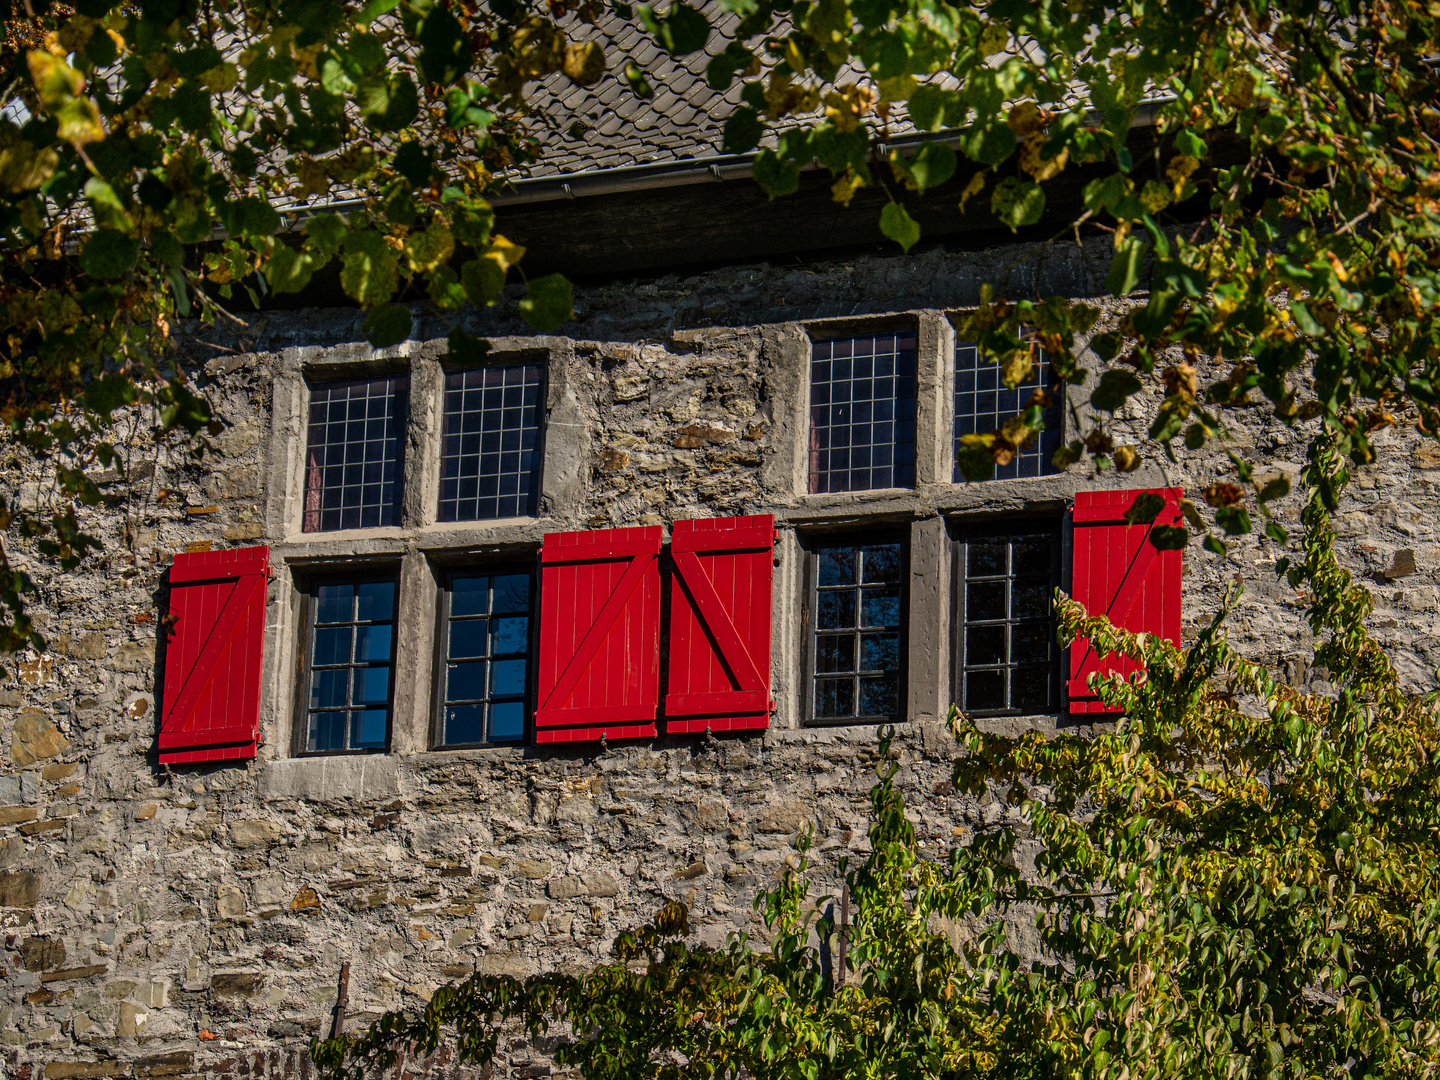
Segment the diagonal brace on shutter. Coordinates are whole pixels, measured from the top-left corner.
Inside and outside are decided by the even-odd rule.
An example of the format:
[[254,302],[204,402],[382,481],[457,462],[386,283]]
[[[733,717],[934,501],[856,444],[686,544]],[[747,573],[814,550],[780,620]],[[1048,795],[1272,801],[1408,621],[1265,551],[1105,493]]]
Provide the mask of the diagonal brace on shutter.
[[[266,574],[247,574],[239,577],[177,698],[166,710],[166,718],[160,733],[160,745],[173,744],[178,733],[187,729],[201,696],[208,687],[228,646],[241,625],[246,610],[258,591],[265,587]],[[177,717],[181,723],[173,728],[168,725]]]
[[648,567],[658,557],[653,554],[638,554],[631,557],[629,565],[564,670],[547,699],[541,706],[542,710],[559,709],[568,700],[627,602],[641,582]]
[[715,639],[722,660],[728,667],[740,690],[764,690],[768,689],[753,658],[736,628],[731,614],[727,612],[711,581],[694,552],[676,552],[672,550],[672,559],[679,573],[679,579],[694,605],[703,616],[705,626]]

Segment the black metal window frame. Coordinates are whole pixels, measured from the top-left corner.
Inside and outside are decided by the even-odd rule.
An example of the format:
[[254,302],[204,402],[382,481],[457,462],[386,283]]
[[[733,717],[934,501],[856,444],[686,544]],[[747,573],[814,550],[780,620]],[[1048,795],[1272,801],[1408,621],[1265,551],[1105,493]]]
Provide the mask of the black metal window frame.
[[[459,749],[489,747],[511,747],[528,745],[533,740],[538,632],[538,576],[534,562],[509,561],[452,567],[445,572],[438,602],[435,659],[434,702],[431,743],[437,749]],[[516,696],[508,694],[491,695],[488,685],[485,698],[468,698],[454,702],[449,701],[450,649],[453,621],[488,621],[494,618],[492,585],[484,616],[452,616],[454,581],[463,578],[525,575],[529,583],[526,636],[524,654],[526,665],[522,702],[523,720],[521,735],[514,739],[494,740],[490,738],[491,720],[488,706],[496,703],[491,697],[500,697],[508,704]],[[453,704],[465,705],[480,704],[487,706],[484,724],[484,738],[478,741],[448,742],[446,727],[446,711]],[[485,663],[495,658],[488,643]],[[500,660],[515,659],[519,654],[507,652]]]
[[[861,532],[824,533],[801,537],[805,561],[803,628],[805,636],[805,660],[802,693],[802,721],[805,726],[826,727],[894,723],[905,719],[908,701],[909,579],[910,551],[908,529],[876,529]],[[896,706],[893,712],[885,714],[861,713],[858,707],[858,684],[856,713],[846,716],[816,716],[816,677],[826,674],[818,671],[818,652],[821,636],[828,636],[819,627],[820,583],[820,554],[825,548],[874,546],[895,543],[899,548],[899,614],[896,679]],[[856,680],[861,678],[863,653],[861,642],[866,630],[856,628]],[[863,581],[863,566],[856,577]],[[864,585],[856,585],[857,590],[863,591]],[[858,613],[864,604],[857,604]]]
[[[336,756],[390,752],[394,727],[394,698],[396,681],[400,588],[398,567],[388,567],[360,573],[328,573],[318,571],[307,574],[301,582],[301,624],[304,628],[298,693],[296,699],[293,751],[296,756]],[[385,738],[379,746],[351,746],[350,725],[347,717],[345,746],[338,749],[310,749],[310,719],[313,712],[363,712],[364,702],[348,702],[341,708],[311,708],[316,670],[335,670],[342,667],[352,670],[363,667],[354,660],[354,627],[388,624],[391,628],[388,665],[369,664],[364,667],[388,666],[390,672],[385,703]],[[320,588],[331,585],[361,585],[384,582],[393,586],[391,618],[356,621],[353,599],[351,619],[348,623],[319,623]],[[315,663],[318,632],[341,624],[353,627],[350,662],[334,665]]]
[[[1063,711],[1062,652],[1056,640],[1056,624],[1050,600],[1056,588],[1063,586],[1063,519],[1041,517],[958,524],[952,527],[952,698],[967,715],[981,716],[1059,715]],[[1002,672],[1005,698],[999,707],[971,707],[966,677],[972,672]],[[1046,573],[1018,573],[1013,541],[1022,538],[1043,538],[1049,554]],[[1023,707],[1016,702],[1015,671],[1045,667],[1043,707],[1033,708],[1034,698]],[[1029,662],[1016,658],[1017,624],[1025,631],[1042,623],[1047,650],[1045,660]],[[970,655],[970,628],[993,630],[999,628],[1004,636],[1003,656],[993,661],[993,651],[983,658]],[[1017,575],[1033,587],[1027,603],[1037,603],[1034,587],[1043,580],[1045,601],[1043,618],[1017,613],[1014,583]],[[993,573],[971,565],[971,547],[994,546],[1001,543],[1007,544],[1005,573]],[[972,618],[982,602],[993,606],[993,595],[982,597],[973,587],[1005,581],[1003,618]],[[1034,647],[1032,636],[1024,644]]]
[[[547,365],[538,359],[446,371],[442,402],[442,422],[437,520],[450,523],[536,516],[542,486],[545,433],[545,403],[548,390]],[[462,385],[471,378],[486,378],[498,373],[504,381],[514,373],[522,380],[514,386],[487,387]],[[496,406],[482,404],[475,410],[463,408],[466,395],[485,395],[498,389],[503,400]],[[481,470],[486,458],[493,455],[502,467],[508,454],[520,455],[515,469]],[[461,431],[449,431],[453,416],[462,418],[478,414],[480,418],[477,430],[467,432],[461,419]],[[507,391],[519,389],[522,400],[519,405],[506,405],[503,399]],[[496,513],[479,513],[480,502],[494,500]],[[533,425],[523,416],[506,416],[512,410],[528,411],[533,409]],[[486,424],[498,411],[501,427],[487,431]],[[515,513],[502,512],[501,500],[513,499]],[[533,386],[535,401],[527,406],[523,401],[526,391]],[[483,495],[480,488],[493,480],[497,492]],[[461,408],[451,409],[452,394],[461,394]],[[517,490],[513,492],[500,491],[512,477]],[[516,447],[504,446],[513,431],[518,442]],[[475,508],[475,514],[460,513],[467,503]],[[526,454],[530,455],[530,468],[522,468]],[[476,445],[472,453],[466,441],[473,439]],[[509,419],[518,420],[518,426],[505,423]],[[517,489],[528,483],[528,493]],[[499,445],[487,447],[490,438]],[[527,435],[533,445],[526,449]],[[473,465],[473,472],[461,466]]]
[[[405,433],[408,424],[409,374],[390,374],[358,379],[342,379],[311,383],[307,417],[302,532],[313,533],[399,525],[403,490]],[[342,400],[331,400],[337,390],[367,389],[363,398],[350,393]],[[371,403],[388,400],[390,408],[380,415],[371,415]],[[366,402],[362,416],[352,416],[356,401]],[[372,393],[379,384],[386,384],[382,393]],[[323,419],[317,417],[322,408],[327,413]],[[339,483],[330,482],[338,475]]]
[[[811,494],[911,488],[916,486],[916,412],[918,404],[918,328],[913,327],[813,338],[807,374],[809,390],[808,425],[809,438],[807,491]],[[845,446],[835,445],[835,434],[844,432]],[[868,396],[854,397],[857,389],[869,387]],[[888,384],[885,394],[875,392],[881,382]],[[856,375],[856,361],[869,371]],[[879,345],[888,339],[890,346],[882,351]],[[856,347],[868,342],[868,353]]]
[[[952,483],[967,482],[953,456],[960,450],[962,435],[988,432],[999,428],[1007,420],[1022,413],[1035,389],[1044,389],[1052,398],[1044,414],[1046,426],[1030,447],[1022,448],[1008,464],[996,467],[992,479],[1000,480],[1053,475],[1061,472],[1053,465],[1053,455],[1064,442],[1064,382],[1051,377],[1050,365],[1042,350],[1030,379],[1012,390],[1001,382],[999,365],[980,358],[978,349],[973,343],[957,342],[952,359],[953,388],[952,397]],[[965,386],[967,373],[973,373],[973,386]],[[979,383],[994,383],[982,389]]]

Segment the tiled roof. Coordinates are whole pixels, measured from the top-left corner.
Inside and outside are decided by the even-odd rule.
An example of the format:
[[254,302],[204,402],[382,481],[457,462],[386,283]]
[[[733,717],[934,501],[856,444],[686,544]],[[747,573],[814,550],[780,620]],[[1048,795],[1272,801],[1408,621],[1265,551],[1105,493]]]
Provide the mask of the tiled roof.
[[[609,67],[604,77],[592,87],[580,87],[561,75],[550,76],[531,96],[538,113],[556,118],[559,130],[545,134],[541,161],[526,169],[526,175],[537,177],[714,156],[721,153],[721,127],[740,102],[741,82],[737,79],[724,94],[711,89],[705,79],[705,65],[732,41],[739,18],[710,2],[704,9],[714,28],[704,51],[681,58],[670,57],[639,24],[606,11],[589,34],[604,43]],[[622,75],[627,57],[643,69],[655,93],[648,101],[637,97]],[[572,33],[584,29],[583,24],[570,27]]]
[[[680,58],[669,56],[636,20],[625,20],[607,10],[589,31],[576,20],[567,27],[576,38],[592,37],[603,42],[609,66],[603,78],[592,87],[579,87],[560,74],[549,77],[530,96],[538,114],[554,117],[557,129],[545,135],[541,160],[527,168],[522,176],[539,178],[624,167],[709,158],[722,154],[722,126],[739,105],[743,82],[738,76],[724,93],[711,89],[704,73],[709,61],[734,41],[740,17],[723,9],[715,0],[699,5],[712,24],[712,32],[703,51]],[[655,94],[648,100],[637,97],[623,77],[626,59],[633,60],[644,72]],[[891,137],[913,131],[901,108],[891,114],[889,129]],[[782,128],[814,117],[791,117],[777,125]],[[761,45],[760,37],[747,42],[752,48]],[[585,130],[570,135],[577,122]]]

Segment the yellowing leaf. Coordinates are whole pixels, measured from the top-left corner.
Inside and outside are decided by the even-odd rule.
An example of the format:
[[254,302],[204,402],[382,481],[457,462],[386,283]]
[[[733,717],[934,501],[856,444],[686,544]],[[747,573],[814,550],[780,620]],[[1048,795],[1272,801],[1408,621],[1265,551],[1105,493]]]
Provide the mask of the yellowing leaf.
[[877,83],[880,93],[880,101],[884,102],[897,101],[908,101],[918,87],[918,83],[914,76],[908,74],[888,79],[879,79]]
[[1019,162],[1022,168],[1038,182],[1049,180],[1060,173],[1068,162],[1068,149],[1062,147],[1055,156],[1050,158],[1043,158],[1040,153],[1048,140],[1043,133],[1038,132],[1024,139],[1019,154]]
[[1007,386],[1015,387],[1029,380],[1034,370],[1034,363],[1029,347],[1022,347],[1011,352],[1002,358],[1000,363],[1001,377]]
[[566,46],[562,63],[562,71],[571,81],[583,86],[589,86],[599,81],[605,75],[606,63],[603,47],[597,42],[592,40],[582,43],[572,43]]
[[498,264],[502,271],[507,271],[521,260],[526,250],[523,246],[515,245],[502,236],[496,235],[492,241],[484,256]]
[[227,92],[235,87],[239,81],[239,69],[235,63],[224,63],[203,73],[199,80],[201,86],[208,91],[219,93]]
[[26,57],[33,81],[45,107],[58,124],[57,136],[78,147],[105,139],[105,133],[97,106],[87,97],[81,96],[85,83],[83,75],[60,57],[41,50],[30,50]]
[[982,170],[972,177],[961,194],[958,207],[963,214],[967,201],[981,193],[985,185],[986,172]]
[[454,251],[454,243],[448,224],[442,220],[436,220],[423,232],[411,233],[405,240],[405,254],[411,269],[416,272],[427,272],[449,261]]
[[347,294],[361,304],[372,306],[388,301],[397,288],[397,258],[380,234],[371,229],[351,233],[345,241],[346,251],[341,270],[341,285]]

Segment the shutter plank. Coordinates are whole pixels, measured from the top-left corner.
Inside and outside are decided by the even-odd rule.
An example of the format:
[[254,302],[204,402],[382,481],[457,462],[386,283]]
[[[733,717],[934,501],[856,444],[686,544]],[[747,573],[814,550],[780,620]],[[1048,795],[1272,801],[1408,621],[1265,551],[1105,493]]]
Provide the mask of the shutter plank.
[[763,729],[768,726],[770,706],[774,519],[768,515],[735,518],[681,520],[674,524],[671,548],[675,579],[671,587],[668,686],[665,709],[667,731],[674,733]]
[[170,613],[175,619],[166,645],[162,719],[158,739],[161,763],[181,763],[254,758],[260,738],[258,730],[268,558],[268,547],[177,555],[170,571]]
[[[1137,495],[1147,490],[1163,496],[1167,503],[1153,524],[1178,524],[1180,489],[1172,488],[1078,493],[1073,512],[1074,533],[1072,575],[1072,595],[1092,614],[1105,613],[1114,624],[1126,630],[1156,634],[1179,644],[1180,630],[1182,557],[1179,551],[1158,552],[1149,542],[1150,524],[1128,525],[1123,518]],[[1068,689],[1071,713],[1113,713],[1087,686],[1091,673],[1119,673],[1128,678],[1144,668],[1139,662],[1120,656],[1097,657],[1089,639],[1077,639],[1070,648]]]
[[545,535],[541,559],[541,610],[536,741],[541,743],[654,736],[658,696],[660,528],[650,527]]

